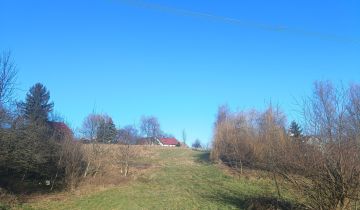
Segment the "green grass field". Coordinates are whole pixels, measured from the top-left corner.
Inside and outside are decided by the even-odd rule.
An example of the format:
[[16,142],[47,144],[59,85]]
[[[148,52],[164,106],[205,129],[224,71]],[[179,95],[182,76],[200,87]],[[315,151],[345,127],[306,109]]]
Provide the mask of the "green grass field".
[[[169,149],[153,148],[155,156],[144,161],[155,165],[143,175],[123,185],[99,192],[94,192],[83,195],[78,195],[70,194],[61,199],[38,199],[29,203],[21,205],[21,208],[26,209],[124,209],[128,210],[133,209],[248,209],[250,201],[259,199],[266,200],[270,200],[276,197],[276,192],[273,183],[270,179],[262,178],[257,178],[235,177],[228,175],[217,165],[211,164],[208,160],[208,153],[178,148]],[[285,199],[291,202],[291,198],[287,197],[285,191]]]

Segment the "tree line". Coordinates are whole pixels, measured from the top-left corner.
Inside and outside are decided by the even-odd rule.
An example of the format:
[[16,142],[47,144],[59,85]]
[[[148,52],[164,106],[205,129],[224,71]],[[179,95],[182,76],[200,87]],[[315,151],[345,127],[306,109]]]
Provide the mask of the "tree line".
[[[173,137],[173,135],[167,133],[162,130],[159,121],[157,117],[153,116],[142,116],[140,120],[140,126],[138,127],[135,125],[126,125],[118,129],[116,127],[112,119],[109,115],[105,114],[98,114],[94,112],[86,117],[83,122],[80,132],[83,140],[89,143],[97,142],[98,143],[110,143],[133,144],[138,144],[140,139],[149,138],[164,138]],[[153,143],[152,141],[147,143]]]
[[281,197],[281,191],[277,179],[281,177],[306,199],[301,204],[308,209],[322,209],[326,210],[351,209],[356,207],[360,194],[360,85],[356,84],[345,85],[335,85],[328,81],[320,81],[314,83],[312,95],[306,97],[301,100],[299,108],[301,127],[297,122],[292,122],[289,129],[286,128],[287,117],[278,106],[269,105],[265,111],[252,110],[248,111],[232,112],[227,105],[220,106],[214,126],[213,149],[211,153],[212,159],[217,162],[222,162],[242,172],[244,167],[259,168],[270,172],[273,176],[279,197]]
[[[128,176],[130,163],[138,155],[137,149],[129,146],[136,143],[140,138],[149,137],[171,137],[172,135],[163,132],[157,118],[153,116],[142,116],[139,129],[131,124],[118,129],[110,116],[103,114],[91,113],[84,120],[81,130],[81,138],[86,139],[89,144],[83,145],[69,127],[58,117],[54,113],[54,104],[51,100],[49,90],[41,83],[34,84],[28,91],[24,101],[15,100],[14,94],[16,89],[18,71],[10,52],[5,52],[0,55],[0,187],[14,193],[30,193],[34,191],[46,191],[58,189],[66,189],[73,190],[86,178],[93,178],[106,175],[111,171],[110,166],[121,169],[119,176]],[[117,144],[117,146],[110,149],[109,144]]]
[[31,87],[27,93],[24,101],[15,101],[13,98],[17,80],[17,69],[15,64],[11,57],[10,52],[4,52],[0,57],[0,165],[0,186],[11,191],[25,193],[32,190],[53,189],[57,187],[67,187],[72,188],[80,168],[83,163],[79,145],[73,141],[73,133],[64,123],[55,121],[49,116],[53,111],[54,103],[50,101],[50,93],[43,84],[37,83]]

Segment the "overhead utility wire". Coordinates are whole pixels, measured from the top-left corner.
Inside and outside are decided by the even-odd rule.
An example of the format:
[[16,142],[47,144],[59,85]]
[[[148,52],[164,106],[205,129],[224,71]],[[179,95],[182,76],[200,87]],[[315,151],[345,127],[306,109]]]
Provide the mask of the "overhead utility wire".
[[326,40],[333,41],[350,44],[360,44],[360,40],[347,37],[339,36],[334,34],[330,34],[313,31],[299,29],[282,26],[273,25],[241,20],[240,19],[223,16],[216,15],[208,13],[198,12],[167,6],[152,3],[148,3],[140,0],[111,0],[114,2],[120,2],[132,6],[148,9],[156,11],[164,12],[177,15],[194,17],[207,19],[227,23],[237,25],[244,27],[276,32],[285,32],[294,34]]

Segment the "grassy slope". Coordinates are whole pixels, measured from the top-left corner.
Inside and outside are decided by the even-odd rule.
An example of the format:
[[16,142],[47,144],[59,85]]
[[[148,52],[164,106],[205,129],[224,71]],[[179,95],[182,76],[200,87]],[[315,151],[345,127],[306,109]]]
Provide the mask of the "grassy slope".
[[198,152],[186,149],[166,149],[154,148],[157,155],[150,160],[145,160],[159,166],[126,185],[84,196],[70,196],[67,199],[59,201],[39,201],[22,206],[27,209],[135,209],[244,209],[247,200],[258,197],[275,197],[275,190],[271,180],[259,179],[235,178],[225,174],[215,165],[210,164],[207,160],[208,154],[203,152]]

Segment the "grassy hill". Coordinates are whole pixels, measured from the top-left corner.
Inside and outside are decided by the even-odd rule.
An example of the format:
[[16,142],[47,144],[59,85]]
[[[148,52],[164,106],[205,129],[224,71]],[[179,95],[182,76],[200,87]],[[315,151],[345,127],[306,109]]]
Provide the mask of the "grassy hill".
[[[36,199],[24,205],[20,208],[29,209],[124,209],[128,210],[133,209],[246,209],[251,208],[256,209],[256,203],[275,203],[276,192],[272,180],[251,174],[240,176],[234,176],[224,170],[218,165],[211,164],[208,160],[209,153],[179,148],[151,148],[153,154],[151,158],[144,159],[139,161],[143,163],[149,163],[153,166],[143,174],[136,177],[132,180],[119,186],[104,189],[104,190],[87,193],[83,195],[77,195],[73,193],[66,193],[60,197]],[[286,191],[282,193],[285,195],[284,199],[291,202],[292,198],[287,195]],[[276,203],[276,205],[289,205],[286,201]]]

